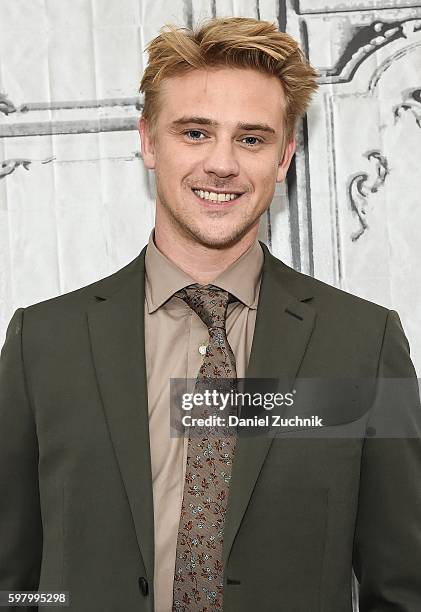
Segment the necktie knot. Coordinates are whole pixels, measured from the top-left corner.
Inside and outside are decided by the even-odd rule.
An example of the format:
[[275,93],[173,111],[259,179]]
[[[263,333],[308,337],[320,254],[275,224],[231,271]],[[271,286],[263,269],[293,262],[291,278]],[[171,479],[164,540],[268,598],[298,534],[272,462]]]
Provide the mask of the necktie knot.
[[210,284],[202,286],[193,284],[177,292],[175,295],[185,301],[188,305],[201,319],[209,329],[214,328],[220,328],[225,329],[227,307],[230,296],[228,292]]

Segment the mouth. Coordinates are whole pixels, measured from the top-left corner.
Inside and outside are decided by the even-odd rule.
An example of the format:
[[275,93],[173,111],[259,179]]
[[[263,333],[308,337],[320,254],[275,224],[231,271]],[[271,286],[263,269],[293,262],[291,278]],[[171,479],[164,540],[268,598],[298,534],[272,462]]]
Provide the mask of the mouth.
[[230,191],[226,192],[217,192],[208,190],[196,189],[192,189],[193,193],[200,199],[206,202],[213,204],[221,204],[233,201],[238,199],[244,194]]

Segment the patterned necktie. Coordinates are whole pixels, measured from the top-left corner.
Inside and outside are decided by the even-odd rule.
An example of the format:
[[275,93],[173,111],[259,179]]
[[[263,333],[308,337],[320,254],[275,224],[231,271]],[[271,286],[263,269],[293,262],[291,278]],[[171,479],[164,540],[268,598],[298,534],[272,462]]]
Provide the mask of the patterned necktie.
[[[235,434],[223,436],[212,434],[212,428],[195,428],[195,432],[190,434],[188,442],[187,461],[182,505],[177,543],[173,596],[173,612],[221,612],[223,596],[223,536],[232,466],[234,460],[236,439]],[[225,324],[229,293],[211,285],[191,285],[175,294],[186,302],[198,315],[207,326],[209,333],[209,344],[196,381],[195,391],[201,391],[206,379],[225,378],[236,379],[235,358],[227,339]]]

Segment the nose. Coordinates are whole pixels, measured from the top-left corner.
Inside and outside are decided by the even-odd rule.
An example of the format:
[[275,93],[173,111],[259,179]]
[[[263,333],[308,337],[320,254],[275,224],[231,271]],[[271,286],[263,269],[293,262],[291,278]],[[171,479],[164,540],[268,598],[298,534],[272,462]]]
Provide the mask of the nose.
[[222,139],[218,140],[215,140],[211,147],[208,148],[206,157],[204,161],[204,168],[205,172],[223,178],[231,176],[237,176],[239,173],[239,163],[235,156],[234,145],[231,139]]

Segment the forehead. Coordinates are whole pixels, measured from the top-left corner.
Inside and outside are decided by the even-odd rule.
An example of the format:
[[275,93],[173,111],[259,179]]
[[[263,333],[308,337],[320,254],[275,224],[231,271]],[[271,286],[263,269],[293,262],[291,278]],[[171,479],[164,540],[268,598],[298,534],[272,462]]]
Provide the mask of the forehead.
[[159,96],[159,119],[166,123],[173,121],[181,115],[195,115],[208,116],[219,123],[230,123],[262,121],[276,125],[282,123],[285,98],[282,86],[278,78],[253,69],[245,68],[220,67],[203,70],[192,70],[182,75],[168,78],[163,81]]

